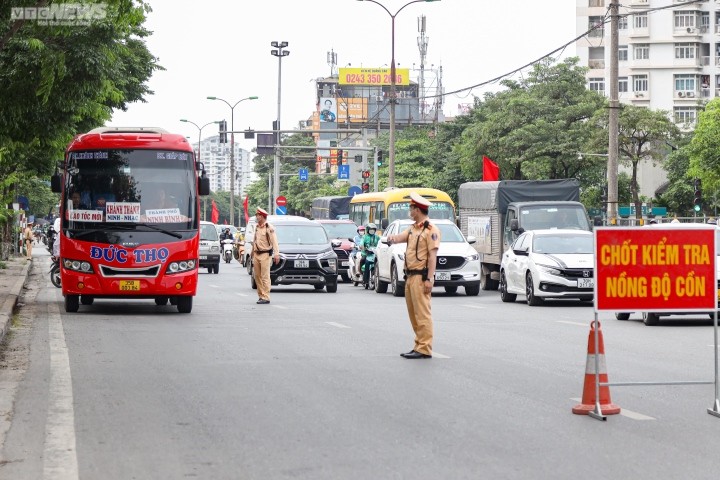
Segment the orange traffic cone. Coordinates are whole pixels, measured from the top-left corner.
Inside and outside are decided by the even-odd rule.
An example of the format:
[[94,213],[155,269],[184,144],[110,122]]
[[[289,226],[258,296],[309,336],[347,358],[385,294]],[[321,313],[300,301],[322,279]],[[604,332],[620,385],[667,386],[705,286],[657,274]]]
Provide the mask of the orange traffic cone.
[[[595,350],[595,326],[597,323],[598,341],[598,363],[599,383],[608,383],[608,379],[607,368],[605,358],[603,336],[599,322],[593,321],[591,325],[588,342],[588,353],[587,358],[583,392],[582,403],[572,408],[572,413],[580,415],[586,415],[590,412],[595,410],[597,402],[595,382],[596,381]],[[622,409],[618,406],[613,404],[611,400],[609,386],[599,386],[599,402],[602,415],[618,414]]]

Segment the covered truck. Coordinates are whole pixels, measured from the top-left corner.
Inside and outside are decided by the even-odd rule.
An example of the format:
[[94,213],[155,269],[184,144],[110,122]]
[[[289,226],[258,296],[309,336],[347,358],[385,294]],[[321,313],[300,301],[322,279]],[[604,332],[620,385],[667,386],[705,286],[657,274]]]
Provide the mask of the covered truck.
[[481,289],[486,290],[494,290],[498,288],[500,266],[503,254],[512,244],[519,234],[525,231],[552,228],[572,228],[582,230],[592,230],[586,209],[579,201],[580,192],[578,179],[557,179],[555,180],[513,180],[481,182],[468,182],[460,185],[458,193],[459,219],[461,229],[464,234],[475,236],[477,241],[474,245],[480,257],[481,263]]
[[352,197],[348,196],[326,196],[324,197],[319,197],[314,199],[311,205],[311,218],[316,220],[323,219],[337,220],[338,219],[348,219],[350,201]]

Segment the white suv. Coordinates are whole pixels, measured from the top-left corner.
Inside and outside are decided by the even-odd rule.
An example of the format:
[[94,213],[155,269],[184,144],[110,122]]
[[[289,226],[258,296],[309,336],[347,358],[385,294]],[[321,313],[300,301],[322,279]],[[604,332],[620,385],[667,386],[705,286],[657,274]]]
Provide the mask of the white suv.
[[[477,240],[471,236],[466,239],[460,230],[452,221],[445,219],[433,219],[432,223],[440,230],[441,240],[437,256],[434,287],[443,287],[447,293],[455,293],[461,285],[469,297],[478,295],[480,288],[480,264],[479,255],[471,245]],[[403,273],[406,247],[406,243],[399,243],[388,246],[385,242],[386,236],[401,233],[413,224],[411,219],[393,221],[384,231],[381,240],[376,249],[375,282],[375,289],[377,293],[385,293],[390,285],[393,296],[404,296],[405,282]]]
[[213,273],[218,274],[221,254],[220,243],[216,225],[210,222],[201,221],[200,224],[199,268],[208,268],[208,273]]

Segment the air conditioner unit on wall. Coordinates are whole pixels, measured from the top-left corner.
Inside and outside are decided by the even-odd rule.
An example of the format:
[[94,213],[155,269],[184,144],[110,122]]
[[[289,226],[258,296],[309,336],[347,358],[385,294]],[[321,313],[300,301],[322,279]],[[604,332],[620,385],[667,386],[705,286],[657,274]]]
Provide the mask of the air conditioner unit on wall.
[[681,97],[685,97],[685,92],[683,91],[678,91],[677,94],[677,96],[683,98]]
[[688,91],[687,93],[686,91],[686,96],[690,98],[695,97],[695,92],[693,91]]
[[688,34],[694,34],[696,31],[696,29],[691,27],[689,27],[686,29]]
[[642,97],[644,96],[643,92],[637,91],[634,92],[635,97]]

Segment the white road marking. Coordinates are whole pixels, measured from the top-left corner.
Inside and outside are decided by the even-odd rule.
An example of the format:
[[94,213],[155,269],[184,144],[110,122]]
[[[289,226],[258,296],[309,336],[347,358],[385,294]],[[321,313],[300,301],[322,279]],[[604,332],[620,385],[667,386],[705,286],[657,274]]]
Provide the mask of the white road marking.
[[208,285],[213,288],[220,288],[220,286],[218,285],[212,284]]
[[249,295],[242,293],[236,293],[236,295],[243,297],[247,297]]
[[351,327],[335,322],[325,322],[329,325],[334,326],[338,328],[351,328]]
[[588,327],[590,326],[590,322],[586,323],[575,322],[569,321],[556,321],[556,323],[560,323],[564,324],[575,325],[579,326]]
[[485,306],[469,304],[462,304],[462,306],[469,308],[479,309],[483,309],[487,308]]
[[[656,418],[652,417],[636,412],[626,409],[621,407],[620,415],[621,415],[634,420],[644,421],[649,420],[656,420]],[[580,402],[583,401],[579,398],[572,398],[570,399],[576,402]]]
[[451,358],[451,357],[441,354],[433,350],[432,355],[435,358],[447,359]]
[[45,434],[43,461],[43,479],[50,479],[77,480],[79,477],[74,424],[73,393],[68,351],[64,335],[63,327],[59,311],[58,302],[49,302],[49,329],[50,369],[51,375],[49,387],[49,400]]
[[288,307],[280,305],[273,305],[274,308],[283,309],[288,309]]

